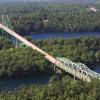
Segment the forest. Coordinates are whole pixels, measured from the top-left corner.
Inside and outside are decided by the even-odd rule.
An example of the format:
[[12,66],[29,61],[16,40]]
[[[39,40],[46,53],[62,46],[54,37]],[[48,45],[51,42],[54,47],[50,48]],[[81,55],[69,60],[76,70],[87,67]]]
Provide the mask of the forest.
[[[49,62],[43,57],[44,56],[38,53],[38,52],[33,50],[29,48],[14,48],[13,45],[10,40],[6,39],[2,37],[0,39],[0,73],[0,77],[14,77],[31,75],[35,75],[38,73],[42,74],[46,73],[49,74],[53,72],[50,68],[50,62]],[[58,39],[40,40],[33,41],[30,37],[26,37],[28,40],[32,42],[36,45],[41,48],[45,51],[52,55],[56,58],[57,57],[64,57],[69,59],[75,62],[80,62],[86,64],[89,68],[94,69],[95,69],[95,66],[100,65],[100,37],[86,37],[74,39],[64,39],[60,38]]]
[[99,21],[100,15],[100,5],[98,4],[94,4],[93,7],[97,9],[97,12],[94,12],[88,9],[92,6],[77,4],[72,4],[54,3],[56,4],[50,3],[29,3],[31,2],[23,3],[18,2],[15,4],[14,2],[14,5],[12,1],[12,3],[7,2],[6,7],[5,5],[4,7],[5,3],[1,3],[0,6],[0,14],[4,14],[4,15],[8,14],[11,21],[11,23],[14,29],[19,33],[23,33],[23,35],[26,35],[26,33],[30,34],[28,33],[49,32],[85,32],[83,31],[89,32],[100,31],[100,19]]
[[52,76],[52,81],[51,81],[46,85],[40,86],[42,85],[31,85],[25,86],[25,85],[20,87],[16,90],[12,91],[8,91],[4,92],[5,91],[0,91],[0,100],[100,100],[100,81],[98,80],[94,80],[90,83],[78,81],[79,80],[73,81],[73,79],[67,76],[62,78],[62,80],[58,80],[56,76],[54,76],[53,78]]
[[[96,66],[100,66],[100,37],[94,36],[96,37],[87,36],[89,37],[73,38],[66,39],[64,38],[51,39],[43,40],[37,40],[33,41],[31,37],[29,37],[30,34],[34,34],[40,32],[53,32],[70,32],[84,32],[95,32],[100,31],[100,4],[96,4],[92,5],[98,9],[97,13],[87,9],[91,6],[78,4],[74,4],[54,3],[56,4],[50,3],[40,3],[26,2],[28,3],[14,2],[0,2],[0,21],[2,21],[1,16],[2,14],[6,15],[4,16],[9,15],[10,20],[14,30],[22,35],[25,35],[26,40],[27,39],[36,45],[56,58],[57,57],[64,57],[69,59],[75,62],[80,62],[86,64],[90,69],[95,70]],[[11,91],[6,91],[0,90],[0,100],[100,100],[100,80],[95,79],[91,80],[91,82],[90,83],[81,81],[77,79],[73,81],[73,76],[63,72],[60,79],[50,66],[52,66],[52,64],[46,60],[43,56],[36,51],[31,49],[32,48],[20,48],[22,47],[15,48],[11,41],[9,39],[0,36],[0,79],[12,78],[19,77],[28,77],[32,76],[32,77],[44,75],[52,75],[51,79],[49,81],[46,85],[41,85],[37,84],[37,85],[32,84],[28,85],[23,85],[16,89]]]
[[[51,63],[46,60],[43,56],[34,50],[33,50],[29,48],[15,48],[9,39],[2,37],[0,37],[0,78],[7,79],[5,78],[12,77],[19,77],[32,76],[34,77],[38,75],[53,75],[49,81],[48,84],[44,85],[31,85],[33,84],[27,85],[23,85],[16,89],[11,91],[6,91],[0,90],[0,100],[99,100],[100,98],[100,80],[92,80],[90,83],[77,80],[74,81],[72,77],[69,75],[65,73],[63,73],[61,78],[60,79],[50,67]],[[35,44],[55,57],[64,57],[68,58],[73,61],[78,62],[82,62],[92,69],[96,68],[92,66],[100,65],[100,37],[86,37],[71,39],[65,39],[61,38],[57,39],[41,40],[39,40],[33,41],[31,37],[26,37],[27,39]],[[39,74],[36,73],[41,73]]]

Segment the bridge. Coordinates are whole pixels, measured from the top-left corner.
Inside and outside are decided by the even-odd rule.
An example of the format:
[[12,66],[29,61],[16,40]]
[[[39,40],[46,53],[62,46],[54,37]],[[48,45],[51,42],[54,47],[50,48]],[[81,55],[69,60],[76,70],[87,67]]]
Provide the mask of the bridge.
[[100,74],[97,73],[91,70],[85,65],[81,63],[77,63],[73,62],[70,60],[66,58],[61,57],[63,58],[56,57],[58,58],[56,58],[51,55],[50,55],[46,52],[41,49],[34,44],[30,42],[21,36],[13,30],[13,28],[10,29],[8,26],[8,25],[5,20],[3,23],[3,20],[0,24],[0,29],[2,30],[2,34],[4,30],[6,33],[4,34],[8,34],[10,35],[10,39],[15,38],[16,41],[13,42],[17,43],[19,41],[23,43],[34,50],[38,51],[40,53],[49,61],[53,64],[59,69],[64,71],[74,76],[74,78],[77,78],[84,81],[90,82],[92,78],[93,79],[95,78],[100,79]]

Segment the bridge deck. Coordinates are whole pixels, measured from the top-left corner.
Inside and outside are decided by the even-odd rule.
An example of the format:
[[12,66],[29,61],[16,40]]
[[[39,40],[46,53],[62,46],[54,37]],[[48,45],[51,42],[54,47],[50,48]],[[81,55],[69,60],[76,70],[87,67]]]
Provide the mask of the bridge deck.
[[90,77],[94,77],[95,75],[100,76],[100,75],[86,68],[88,70],[82,70],[83,67],[82,66],[80,67],[79,68],[80,64],[73,63],[73,62],[67,59],[61,58],[57,58],[57,59],[47,53],[41,49],[37,47],[37,46],[30,42],[26,40],[26,39],[19,35],[15,32],[4,25],[0,24],[0,28],[7,32],[12,36],[24,43],[31,48],[35,50],[44,55],[44,57],[52,63],[54,64],[59,68],[67,72],[68,73],[69,73],[80,79],[84,80],[82,81],[86,81],[90,82]]

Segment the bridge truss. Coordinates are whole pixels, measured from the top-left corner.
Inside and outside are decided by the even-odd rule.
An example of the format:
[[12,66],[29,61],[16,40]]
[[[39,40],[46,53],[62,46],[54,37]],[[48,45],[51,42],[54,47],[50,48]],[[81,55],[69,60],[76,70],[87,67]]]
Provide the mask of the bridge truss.
[[58,68],[65,71],[66,72],[74,76],[74,78],[76,77],[84,81],[86,81],[90,82],[92,78],[100,79],[100,74],[97,73],[91,70],[85,65],[81,63],[76,63],[71,61],[71,60],[61,57],[63,58],[54,58],[54,57],[50,55],[46,52],[41,49],[34,44],[28,41],[24,38],[14,31],[12,25],[11,26],[9,18],[8,16],[4,16],[2,15],[0,23],[0,27],[2,31],[1,32],[1,36],[6,36],[8,38],[14,43],[15,47],[18,46],[18,41],[20,41],[23,45],[23,43],[34,50],[35,50],[44,55],[45,58],[52,63]]
[[66,58],[62,58],[64,57],[60,58],[57,58],[57,60],[59,60],[62,64],[60,66],[62,69],[73,74],[71,75],[75,75],[74,76],[79,78],[80,79],[85,80],[83,81],[87,80],[90,81],[90,79],[97,78],[95,79],[100,79],[100,74],[96,73],[96,72],[89,69],[85,64],[72,62],[72,61]]
[[[5,37],[11,40],[12,44],[16,47],[20,46],[22,43],[21,41],[20,41],[16,38],[8,33],[2,29],[1,28],[0,35],[1,37]],[[0,22],[3,26],[4,25],[14,31],[14,29],[10,21],[10,16],[9,18],[8,14],[4,15],[0,15]]]

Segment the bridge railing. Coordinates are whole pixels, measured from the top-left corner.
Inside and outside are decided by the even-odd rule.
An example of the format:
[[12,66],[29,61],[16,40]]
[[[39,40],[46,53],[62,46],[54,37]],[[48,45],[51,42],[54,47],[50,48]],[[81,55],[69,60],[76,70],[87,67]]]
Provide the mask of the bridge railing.
[[16,39],[17,39],[22,42],[24,43],[29,47],[35,50],[44,55],[44,57],[50,61],[51,62],[55,64],[56,64],[56,66],[65,71],[75,76],[76,77],[85,81],[90,81],[90,79],[91,77],[96,78],[98,78],[99,77],[100,79],[100,74],[96,73],[97,72],[92,71],[89,69],[88,68],[86,65],[79,63],[75,63],[70,60],[69,60],[65,58],[58,58],[56,59],[41,49],[37,47],[37,46],[32,43],[31,43],[21,36],[19,35],[15,32],[9,28],[2,24],[0,24],[0,28],[7,32],[8,34],[9,32],[9,36],[10,35]]
[[59,65],[63,70],[64,70],[72,74],[81,79],[85,80],[90,81],[91,78],[95,78],[100,79],[100,74],[97,73],[91,70],[85,65],[81,63],[75,63],[68,59],[64,58],[57,58],[57,60],[58,60],[63,64]]
[[[1,28],[0,35],[0,36],[5,37],[11,40],[12,44],[16,47],[18,47],[21,43],[22,45],[22,42],[18,40],[18,39],[13,36],[9,34],[5,31],[2,29]],[[10,21],[10,19],[8,15],[0,15],[0,23],[5,26],[9,28],[14,31],[14,29]]]

